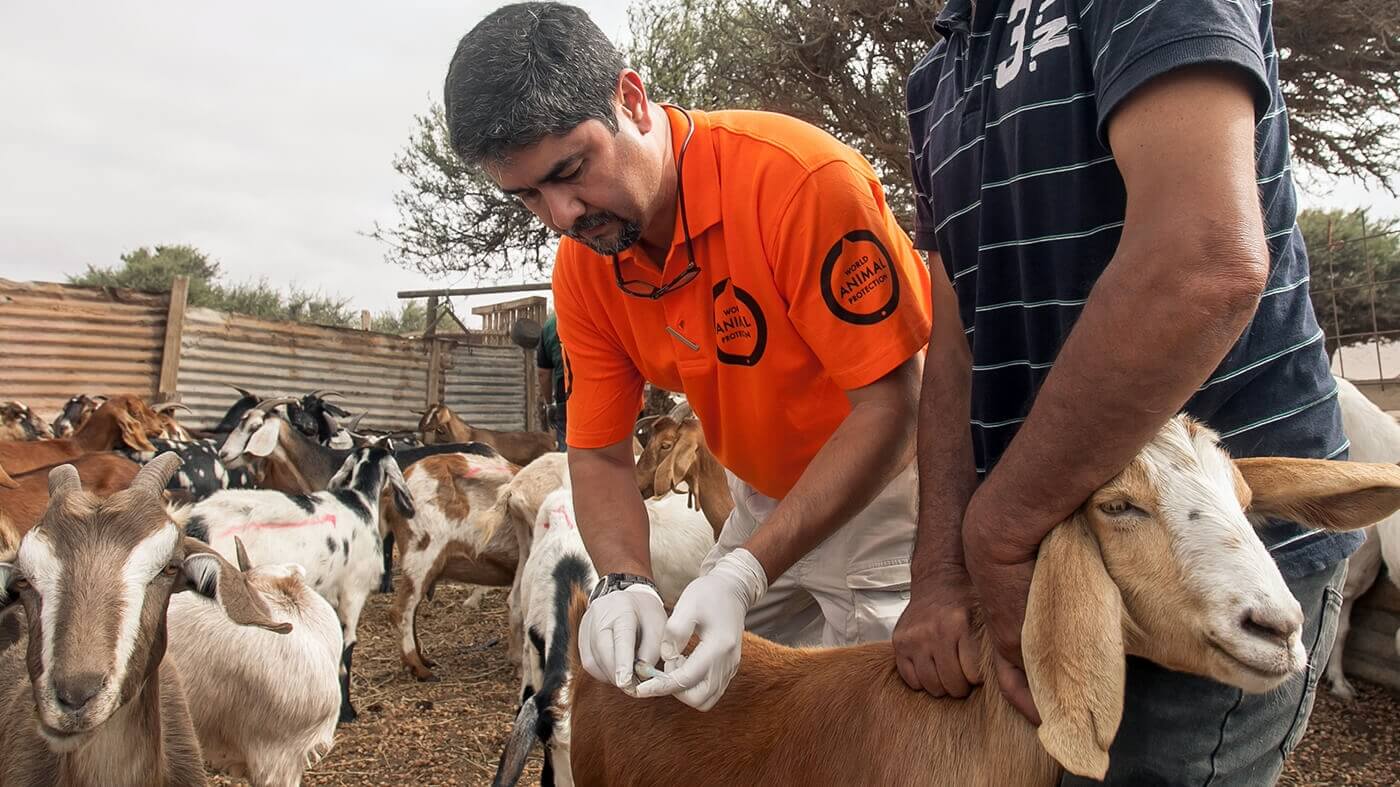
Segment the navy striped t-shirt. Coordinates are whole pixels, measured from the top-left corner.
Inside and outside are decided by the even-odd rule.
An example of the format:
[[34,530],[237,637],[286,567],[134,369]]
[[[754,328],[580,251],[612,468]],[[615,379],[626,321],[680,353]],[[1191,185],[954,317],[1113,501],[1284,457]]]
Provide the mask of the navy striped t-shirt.
[[[1125,216],[1126,190],[1107,142],[1106,120],[1125,97],[1152,78],[1183,65],[1210,63],[1236,67],[1250,79],[1256,103],[1256,167],[1272,267],[1254,321],[1185,409],[1217,430],[1234,456],[1345,457],[1349,445],[1342,430],[1335,386],[1308,293],[1309,272],[1290,169],[1287,115],[1279,84],[1270,2],[1243,0],[949,0],[935,25],[943,38],[909,76],[908,98],[912,167],[917,194],[916,247],[939,252],[956,290],[973,357],[972,428],[979,473],[987,473],[1009,445],[1095,284],[1116,250]],[[1299,576],[1328,567],[1348,555],[1362,541],[1358,534],[1325,534],[1285,523],[1268,528],[1264,538],[1286,576]]]

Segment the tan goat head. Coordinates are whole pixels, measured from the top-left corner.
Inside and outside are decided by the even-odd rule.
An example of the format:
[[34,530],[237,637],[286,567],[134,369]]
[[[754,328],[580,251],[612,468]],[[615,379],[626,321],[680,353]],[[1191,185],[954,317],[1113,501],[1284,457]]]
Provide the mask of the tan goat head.
[[50,503],[41,521],[22,539],[14,562],[0,563],[0,652],[21,638],[25,630],[17,624],[20,608],[27,622],[27,665],[41,733],[56,751],[68,751],[138,693],[156,671],[164,655],[166,606],[172,593],[190,590],[218,601],[232,621],[285,633],[291,626],[274,622],[260,597],[251,591],[241,573],[202,542],[183,536],[162,505],[162,491],[181,463],[177,455],[163,454],[147,465],[125,490],[102,500],[83,490],[76,470],[69,464],[54,469],[49,475]]
[[1029,681],[1043,720],[1038,736],[1047,750],[1072,773],[1102,776],[1108,764],[1108,750],[1121,720],[1126,654],[1141,656],[1171,669],[1210,677],[1252,693],[1268,692],[1307,667],[1301,636],[1304,614],[1253,528],[1267,519],[1284,519],[1315,528],[1342,530],[1364,527],[1400,508],[1400,468],[1384,465],[1278,458],[1231,460],[1212,431],[1183,416],[1169,423],[1122,473],[1099,490],[1072,519],[1055,529],[1041,546],[1027,608],[1022,647]]

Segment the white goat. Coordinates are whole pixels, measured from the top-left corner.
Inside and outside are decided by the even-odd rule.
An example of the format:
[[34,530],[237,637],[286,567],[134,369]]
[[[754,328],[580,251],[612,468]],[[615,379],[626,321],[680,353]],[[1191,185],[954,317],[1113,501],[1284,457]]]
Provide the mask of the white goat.
[[305,567],[307,582],[335,608],[342,628],[344,645],[341,672],[342,703],[339,721],[352,721],[358,716],[350,700],[349,687],[359,617],[369,595],[378,587],[384,564],[379,526],[380,496],[386,484],[392,489],[394,503],[404,516],[414,516],[413,500],[388,444],[375,444],[351,452],[324,492],[308,495],[292,495],[272,490],[229,490],[217,493],[190,508],[187,532],[210,543],[216,551],[230,558],[235,557],[235,535],[244,542],[255,564],[293,562]]
[[177,455],[163,455],[141,470],[128,488],[102,500],[82,489],[76,469],[67,464],[50,472],[50,505],[39,523],[25,535],[13,562],[0,562],[0,703],[0,781],[7,785],[146,787],[206,784],[206,772],[177,667],[163,658],[167,629],[167,607],[172,595],[188,590],[214,600],[232,622],[287,632],[290,626],[275,619],[238,570],[200,542],[183,536],[162,506],[162,492],[180,464]]
[[214,602],[186,594],[171,599],[168,653],[179,669],[205,759],[215,768],[248,781],[255,787],[297,787],[306,769],[320,761],[332,748],[340,704],[339,664],[344,642],[334,608],[304,583],[305,570],[297,564],[269,564],[252,568],[237,538],[239,566],[252,590],[262,598],[274,621],[293,626],[287,636],[231,625]]
[[[1325,679],[1331,693],[1346,701],[1354,700],[1355,690],[1344,674],[1344,653],[1355,602],[1371,588],[1379,575],[1382,562],[1388,569],[1391,582],[1400,582],[1400,513],[1388,517],[1366,530],[1366,542],[1349,559],[1342,606],[1333,645],[1325,672]],[[1349,458],[1353,461],[1379,463],[1400,463],[1400,426],[1393,417],[1381,409],[1347,380],[1339,377],[1337,381],[1339,403],[1345,432],[1351,443]],[[1396,633],[1396,651],[1400,654],[1400,632]]]
[[[568,615],[573,594],[590,592],[598,577],[576,527],[570,488],[552,492],[540,506],[533,530],[531,553],[522,572],[520,602],[525,635],[520,708],[493,785],[513,785],[518,780],[526,758],[536,739],[547,749],[541,785],[570,785],[568,701],[570,628]],[[664,602],[673,605],[686,585],[698,575],[702,561],[714,545],[712,530],[703,513],[690,509],[685,495],[670,494],[646,504],[651,523],[650,538],[653,574]]]
[[[717,706],[703,713],[670,699],[636,699],[575,669],[570,691],[572,777],[578,785],[880,784],[1019,785],[1058,785],[1063,770],[1102,780],[1122,714],[1126,652],[1172,669],[1209,677],[1253,693],[1267,692],[1304,671],[1308,654],[1301,642],[1304,614],[1253,528],[1259,518],[1276,518],[1328,529],[1352,529],[1373,523],[1400,508],[1400,466],[1269,458],[1230,461],[1214,433],[1183,416],[1171,420],[1137,457],[1042,542],[1029,593],[1023,637],[1026,675],[1043,723],[1037,730],[1023,719],[992,684],[961,701],[909,691],[898,675],[890,642],[794,650],[745,634],[740,668]],[[991,676],[991,646],[983,637],[982,672]],[[575,624],[586,606],[576,595],[570,618]]]

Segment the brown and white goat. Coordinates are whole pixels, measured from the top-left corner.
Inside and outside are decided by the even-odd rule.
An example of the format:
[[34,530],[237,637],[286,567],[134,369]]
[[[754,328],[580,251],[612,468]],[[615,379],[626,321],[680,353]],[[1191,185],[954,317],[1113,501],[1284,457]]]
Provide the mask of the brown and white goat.
[[444,454],[419,460],[403,475],[416,508],[411,519],[392,512],[381,501],[381,511],[388,519],[400,552],[401,575],[390,619],[399,633],[402,662],[418,680],[436,680],[417,636],[416,621],[418,609],[425,595],[430,597],[441,579],[482,586],[505,587],[514,582],[518,561],[518,547],[512,527],[494,527],[495,521],[487,516],[501,491],[516,473],[518,468],[501,458],[462,454]]
[[[49,503],[48,469],[39,469],[7,478],[0,472],[0,511],[6,515],[21,534],[33,527],[40,519]],[[140,468],[138,464],[114,452],[88,454],[77,458],[70,463],[78,470],[84,490],[101,497],[109,496],[128,487]]]
[[[1210,431],[1181,416],[1168,423],[1139,456],[1042,542],[1030,591],[1022,640],[1027,676],[1043,722],[1038,731],[1015,712],[993,685],[980,687],[968,700],[938,699],[908,689],[898,675],[890,642],[826,649],[791,649],[745,634],[741,667],[717,706],[702,714],[671,698],[637,700],[586,675],[573,652],[572,771],[578,785],[880,784],[885,785],[1055,785],[1062,770],[1102,779],[1121,717],[1127,654],[1147,658],[1171,669],[1206,676],[1249,692],[1266,692],[1304,671],[1307,654],[1300,640],[1304,615],[1252,526],[1263,518],[1290,520],[1325,529],[1362,528],[1400,508],[1400,466],[1269,458],[1231,461]],[[576,596],[572,621],[576,626],[585,604]],[[990,646],[984,642],[981,657],[990,676]]]
[[140,451],[155,451],[148,438],[160,436],[163,427],[156,413],[138,396],[127,394],[111,397],[99,407],[88,421],[69,438],[28,442],[0,442],[0,463],[12,475],[58,464],[84,454],[108,451],[124,446]]
[[658,416],[652,420],[649,439],[636,462],[635,471],[639,490],[644,498],[649,499],[675,491],[683,482],[688,494],[706,516],[717,539],[734,505],[724,468],[707,447],[700,422],[693,416],[678,419],[672,416]]
[[510,462],[523,467],[547,452],[559,450],[555,436],[546,432],[518,431],[499,431],[470,426],[443,404],[434,404],[420,418],[419,429],[426,444],[453,442],[459,443],[480,442],[491,446]]
[[90,396],[86,394],[80,394],[72,397],[68,400],[53,421],[51,427],[52,436],[56,438],[63,438],[72,436],[77,429],[81,428],[101,404],[109,398],[103,395]]
[[33,441],[47,439],[52,436],[51,428],[24,403],[17,401],[0,402],[0,441]]
[[182,426],[172,412],[178,409],[190,413],[194,412],[187,406],[176,402],[166,402],[157,404],[152,407],[162,425],[162,437],[168,440],[190,441],[194,438],[189,431]]
[[65,464],[50,473],[52,501],[41,522],[23,538],[14,562],[0,563],[0,692],[6,707],[0,718],[0,779],[15,785],[205,785],[204,765],[177,670],[164,662],[167,606],[172,594],[188,589],[217,601],[233,622],[283,631],[237,570],[200,542],[184,537],[163,508],[162,492],[179,465],[178,457],[166,454],[143,469],[127,489],[103,500],[82,490],[77,470]]

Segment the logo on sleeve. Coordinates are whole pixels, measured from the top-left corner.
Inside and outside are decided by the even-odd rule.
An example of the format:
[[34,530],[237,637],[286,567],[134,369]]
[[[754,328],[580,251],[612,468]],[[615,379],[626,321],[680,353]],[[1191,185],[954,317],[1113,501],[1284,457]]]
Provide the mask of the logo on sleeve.
[[743,366],[754,366],[760,361],[766,348],[767,338],[767,326],[765,317],[756,299],[748,292],[731,283],[727,277],[713,287],[713,303],[717,358],[721,363]]
[[820,285],[825,303],[834,316],[843,321],[857,325],[874,325],[889,317],[898,307],[900,294],[899,281],[891,256],[879,238],[870,230],[856,230],[848,233],[827,252],[821,272]]

